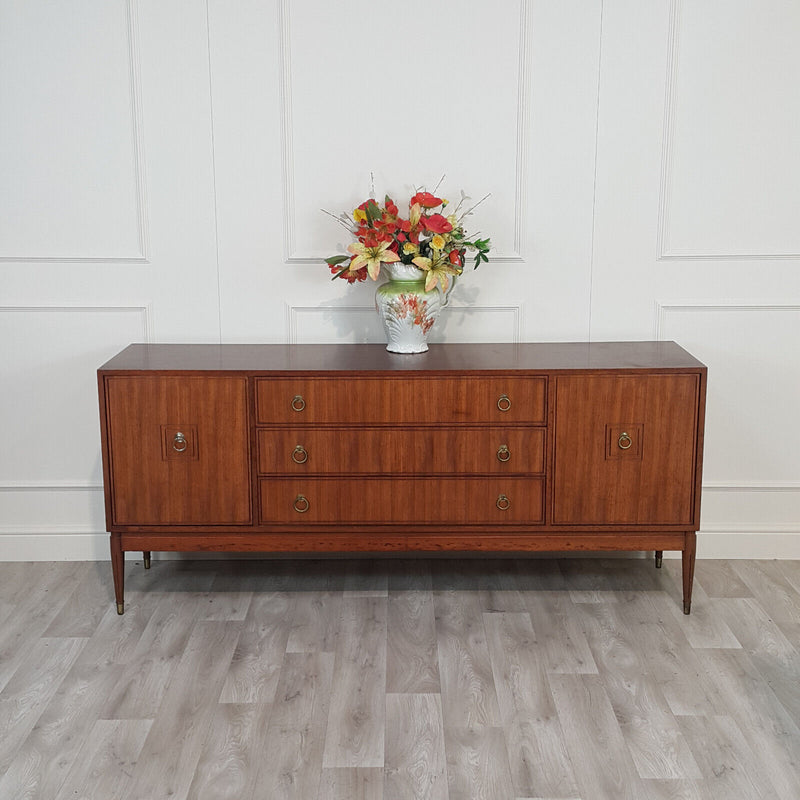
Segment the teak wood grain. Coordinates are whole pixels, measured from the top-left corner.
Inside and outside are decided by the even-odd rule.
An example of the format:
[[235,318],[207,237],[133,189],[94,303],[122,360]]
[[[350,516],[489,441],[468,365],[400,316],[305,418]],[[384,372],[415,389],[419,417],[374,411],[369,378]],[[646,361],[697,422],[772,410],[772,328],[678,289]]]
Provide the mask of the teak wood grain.
[[424,355],[391,355],[380,345],[132,345],[98,370],[106,507],[118,612],[123,612],[123,558],[126,550],[160,550],[265,551],[279,552],[428,551],[655,550],[682,551],[684,611],[689,613],[700,503],[706,367],[672,342],[439,345]]

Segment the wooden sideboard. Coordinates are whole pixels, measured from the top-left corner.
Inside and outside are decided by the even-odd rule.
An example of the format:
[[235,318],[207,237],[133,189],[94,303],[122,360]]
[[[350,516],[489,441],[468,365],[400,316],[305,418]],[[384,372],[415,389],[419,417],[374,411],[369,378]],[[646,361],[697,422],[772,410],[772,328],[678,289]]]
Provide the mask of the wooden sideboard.
[[373,552],[490,551],[655,551],[657,567],[665,549],[683,552],[683,611],[690,611],[698,523],[707,368],[673,342],[625,342],[621,343],[441,344],[420,355],[390,354],[380,345],[131,345],[98,370],[106,515],[118,613],[123,613],[124,551],[142,551],[148,568],[151,551]]

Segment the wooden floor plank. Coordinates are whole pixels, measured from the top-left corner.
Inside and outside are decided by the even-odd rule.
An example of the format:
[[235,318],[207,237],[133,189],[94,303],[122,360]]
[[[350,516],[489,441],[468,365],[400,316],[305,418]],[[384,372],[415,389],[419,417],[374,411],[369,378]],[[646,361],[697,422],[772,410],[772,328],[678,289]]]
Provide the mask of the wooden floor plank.
[[700,772],[673,715],[656,682],[648,673],[644,661],[639,655],[632,630],[628,626],[616,603],[582,606],[579,612],[585,623],[584,629],[602,678],[604,687],[624,739],[640,777],[664,779],[700,778]]
[[646,793],[644,781],[639,777],[605,689],[601,675],[575,675],[552,674],[549,680],[581,796],[593,800],[640,800]]
[[8,682],[0,693],[0,774],[6,773],[22,745],[45,710],[85,645],[85,639],[67,638],[62,639],[40,638],[35,643]]
[[597,674],[598,669],[579,622],[577,605],[573,603],[568,591],[532,591],[525,594],[526,606],[529,612],[536,635],[537,646],[548,672],[567,674]]
[[379,768],[324,768],[322,772],[317,800],[381,800],[385,797],[384,792],[384,770]]
[[35,725],[20,747],[4,776],[0,780],[0,798],[25,798],[29,800],[50,800],[55,797],[71,769],[78,759],[84,742],[89,738],[98,719],[106,697],[118,681],[123,669],[123,665],[95,660],[93,652],[84,647],[37,720]]
[[481,725],[496,726],[501,724],[492,669],[487,647],[481,607],[477,592],[461,590],[434,591],[434,603],[444,721],[447,727],[468,728]]
[[185,797],[192,783],[228,668],[240,633],[239,626],[229,622],[212,622],[203,621],[195,623],[180,660],[171,677],[170,682],[141,752],[136,773],[124,796],[124,800],[173,800]]
[[97,720],[86,740],[81,752],[81,759],[76,761],[58,793],[47,796],[53,800],[92,800],[96,798],[120,798],[139,767],[138,760],[152,723],[148,720]]
[[334,654],[318,652],[314,653],[286,653],[269,724],[266,742],[260,758],[258,776],[259,796],[273,800],[307,800],[318,797],[321,779],[323,753],[332,685]]
[[102,714],[104,718],[112,719],[155,718],[160,708],[173,673],[181,660],[193,629],[197,612],[191,603],[177,602],[169,595],[159,594],[160,600],[139,640],[134,654],[126,664],[122,677],[106,700]]
[[409,798],[424,798],[428,800],[448,800],[447,773],[443,719],[440,694],[386,694],[386,723],[385,800],[405,800]]
[[323,590],[301,592],[295,599],[290,619],[291,625],[287,642],[287,652],[334,652],[337,644],[341,612],[342,592]]
[[386,693],[428,693],[440,691],[436,629],[433,599],[431,589],[399,591],[393,589],[389,592],[387,615],[387,660]]
[[251,702],[247,703],[223,703],[216,705],[209,729],[209,734],[205,742],[185,800],[236,800],[259,797],[258,777],[260,765],[266,752],[267,734],[272,707],[270,703]]
[[341,622],[335,657],[334,675],[323,760],[324,767],[384,767],[384,753],[387,619],[387,599],[383,597],[348,596],[342,600]]
[[730,716],[707,717],[680,717],[679,722],[697,757],[703,776],[699,784],[703,792],[702,796],[708,800],[781,800],[772,785],[768,773],[759,762],[759,756],[749,747],[736,723]]
[[529,613],[485,613],[484,622],[513,786],[517,797],[575,798],[579,792],[547,677],[544,663],[539,657],[535,636]]
[[289,634],[288,620],[291,616],[295,598],[286,592],[267,592],[256,596],[252,599],[220,697],[221,703],[271,703],[274,697]]
[[793,718],[780,702],[759,672],[746,652],[739,650],[724,650],[710,649],[699,654],[704,668],[718,686],[721,693],[728,703],[729,715],[754,758],[760,763],[781,800],[794,800],[800,796],[800,771],[797,767],[800,756],[800,720]]
[[502,729],[496,727],[481,726],[473,728],[445,728],[448,778],[448,800],[514,800],[515,796],[509,768]]

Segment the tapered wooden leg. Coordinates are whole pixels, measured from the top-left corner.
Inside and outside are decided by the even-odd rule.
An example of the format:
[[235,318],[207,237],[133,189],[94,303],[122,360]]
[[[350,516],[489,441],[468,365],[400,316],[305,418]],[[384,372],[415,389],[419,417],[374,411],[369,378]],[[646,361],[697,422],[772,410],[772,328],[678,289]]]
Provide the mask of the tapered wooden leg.
[[119,535],[111,534],[110,543],[112,570],[113,579],[117,612],[120,615],[124,613],[124,553],[121,546],[121,539]]
[[695,565],[696,547],[696,532],[687,532],[685,535],[685,546],[682,555],[683,598],[683,606],[684,614],[690,614],[693,582]]
[[663,558],[663,551],[655,551],[655,568],[662,568]]
[[143,564],[145,569],[150,569],[151,565],[151,551],[143,551]]

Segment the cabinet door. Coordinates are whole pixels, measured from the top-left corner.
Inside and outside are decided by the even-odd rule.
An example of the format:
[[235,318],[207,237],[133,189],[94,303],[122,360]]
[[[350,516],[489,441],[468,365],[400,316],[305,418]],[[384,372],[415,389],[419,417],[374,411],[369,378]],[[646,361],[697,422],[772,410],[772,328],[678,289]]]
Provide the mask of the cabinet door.
[[113,376],[106,379],[106,409],[112,492],[113,522],[118,525],[181,525],[246,524],[252,522],[246,378],[242,377],[147,376]]
[[554,524],[671,524],[684,526],[693,524],[699,379],[694,373],[668,375],[590,375],[557,377],[556,388],[553,517]]

